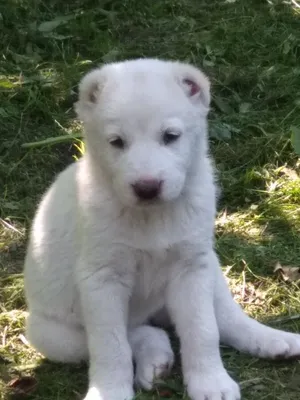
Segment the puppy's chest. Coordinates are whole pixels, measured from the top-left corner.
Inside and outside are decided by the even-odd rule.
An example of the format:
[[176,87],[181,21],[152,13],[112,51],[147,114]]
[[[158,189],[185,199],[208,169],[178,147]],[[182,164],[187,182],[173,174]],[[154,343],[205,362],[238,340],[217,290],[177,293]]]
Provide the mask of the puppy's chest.
[[137,297],[145,299],[161,295],[164,291],[173,266],[176,260],[177,248],[171,249],[163,249],[148,251],[137,251],[137,261],[138,259],[136,274],[135,286],[134,293]]
[[[162,260],[167,256],[163,250],[176,246],[182,242],[187,241],[199,231],[199,227],[202,225],[200,216],[195,213],[189,213],[182,204],[178,204],[177,209],[173,204],[168,208],[156,209],[152,212],[137,212],[136,214],[126,213],[119,219],[116,227],[118,240],[128,246],[137,250],[145,250],[153,258]],[[156,252],[151,250],[156,248]]]
[[138,262],[136,272],[134,289],[132,295],[130,303],[130,324],[134,326],[145,322],[149,317],[162,308],[165,302],[165,292],[173,262],[174,253],[169,250],[158,250],[154,251],[137,251],[137,258]]

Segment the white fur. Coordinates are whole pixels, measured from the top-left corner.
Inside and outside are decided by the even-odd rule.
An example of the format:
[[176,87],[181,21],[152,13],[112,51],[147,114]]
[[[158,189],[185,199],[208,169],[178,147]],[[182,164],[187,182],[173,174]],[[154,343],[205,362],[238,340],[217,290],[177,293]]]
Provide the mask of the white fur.
[[[210,98],[208,80],[200,71],[191,66],[179,63],[145,59],[107,65],[88,74],[81,82],[77,111],[85,126],[87,152],[81,160],[61,173],[43,198],[34,220],[25,266],[25,288],[30,315],[27,321],[27,335],[32,344],[49,359],[66,362],[74,362],[89,359],[89,388],[85,400],[127,400],[133,397],[133,383],[150,390],[155,378],[167,373],[173,364],[173,353],[166,332],[149,325],[149,320],[157,315],[170,315],[180,338],[184,380],[192,400],[235,400],[240,398],[239,387],[224,370],[219,351],[219,339],[240,350],[264,357],[293,356],[300,354],[300,336],[268,328],[249,318],[233,300],[223,277],[214,248],[214,228],[216,187],[209,157],[206,120]],[[131,185],[145,177],[163,181],[159,198],[150,204],[138,202]],[[162,134],[167,129],[181,135],[178,140],[168,145],[163,144]],[[114,148],[109,142],[119,136],[125,141],[125,149]],[[137,365],[134,379],[132,357]]]

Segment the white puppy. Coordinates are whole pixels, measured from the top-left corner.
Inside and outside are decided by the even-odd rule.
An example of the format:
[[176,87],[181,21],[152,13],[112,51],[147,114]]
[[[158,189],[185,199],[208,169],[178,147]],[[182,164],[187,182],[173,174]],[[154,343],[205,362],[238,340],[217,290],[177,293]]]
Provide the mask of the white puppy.
[[[25,266],[25,288],[30,313],[27,322],[27,335],[32,344],[52,361],[73,362],[89,359],[89,388],[85,400],[128,400],[134,396],[133,381],[144,389],[151,389],[154,379],[169,371],[173,363],[173,353],[166,331],[149,325],[149,320],[159,312],[164,312],[170,316],[180,338],[184,380],[192,400],[235,400],[240,398],[239,388],[223,367],[219,349],[220,340],[240,350],[263,357],[290,357],[300,355],[300,336],[268,328],[249,318],[233,300],[225,282],[214,249],[215,187],[213,171],[208,153],[207,118],[210,100],[209,81],[198,69],[182,63],[145,59],[109,64],[86,75],[81,82],[79,100],[76,106],[79,118],[83,121],[86,134],[87,152],[80,161],[72,165],[59,175],[42,200],[34,221]],[[134,379],[132,358],[136,366]]]

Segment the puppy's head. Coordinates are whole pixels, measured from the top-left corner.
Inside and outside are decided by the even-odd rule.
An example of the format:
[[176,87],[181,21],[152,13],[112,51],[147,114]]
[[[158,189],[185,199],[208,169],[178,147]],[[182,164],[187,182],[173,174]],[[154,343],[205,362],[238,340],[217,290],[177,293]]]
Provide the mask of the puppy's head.
[[206,121],[210,100],[209,81],[201,71],[187,64],[149,59],[140,59],[106,65],[87,74],[80,83],[79,100],[76,105],[77,114],[84,124],[88,151],[92,159],[108,177],[116,194],[124,204],[131,206],[135,205],[146,206],[152,203],[176,200],[184,190],[195,159],[201,155],[201,148],[206,149]]

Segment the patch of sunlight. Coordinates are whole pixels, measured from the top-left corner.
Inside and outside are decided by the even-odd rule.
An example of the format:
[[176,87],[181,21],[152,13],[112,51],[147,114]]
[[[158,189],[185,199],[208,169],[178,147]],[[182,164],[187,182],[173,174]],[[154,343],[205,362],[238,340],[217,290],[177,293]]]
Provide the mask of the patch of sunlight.
[[299,286],[295,283],[287,284],[276,276],[272,277],[264,277],[255,275],[245,261],[245,267],[242,273],[232,273],[231,266],[225,268],[224,273],[228,284],[232,292],[235,301],[239,303],[248,314],[262,321],[266,320],[266,315],[268,320],[273,320],[275,317],[291,315],[297,313],[300,309]]
[[18,74],[14,74],[0,75],[0,88],[8,90],[12,89],[37,82],[41,83],[43,87],[49,86],[53,86],[54,84],[58,84],[62,80],[60,75],[55,69],[51,68],[41,69],[37,70],[35,74],[31,74],[27,76],[27,74],[23,74],[22,72]]
[[12,220],[9,216],[4,218],[0,218],[0,254],[4,251],[8,251],[11,245],[13,249],[18,243],[24,240],[26,230],[24,224],[18,221]]
[[289,4],[291,5],[294,11],[298,14],[300,13],[300,2],[295,0],[290,0]]
[[9,312],[18,312],[23,313],[25,305],[24,293],[23,282],[23,273],[11,273],[0,277],[0,285],[1,289],[0,298],[0,318],[2,318]]
[[14,87],[22,85],[22,77],[19,73],[18,75],[0,75],[0,88],[6,90],[13,89]]
[[259,237],[264,233],[265,228],[257,223],[257,216],[255,212],[257,205],[250,206],[248,211],[238,212],[227,214],[226,210],[217,217],[215,225],[218,230],[234,232],[255,240]]
[[294,227],[300,227],[300,178],[298,168],[293,169],[283,166],[272,171],[269,171],[268,179],[265,178],[266,190],[256,190],[261,195],[256,204],[249,204],[247,208],[231,213],[227,213],[227,210],[221,212],[216,219],[216,228],[222,231],[227,231],[236,232],[253,239],[266,234],[265,229],[267,224],[272,220],[281,221]]
[[75,119],[70,119],[67,124],[66,122],[64,125],[60,124],[56,119],[55,121],[56,125],[60,127],[61,130],[65,133],[67,133],[74,136],[79,136],[77,135],[82,134],[82,130],[83,130],[81,122]]
[[25,83],[30,83],[36,80],[37,79],[42,82],[42,86],[46,87],[47,86],[53,86],[57,84],[61,83],[62,79],[61,75],[54,69],[52,68],[48,68],[46,69],[39,69],[38,71],[38,75],[37,77],[33,76],[33,77],[26,78]]
[[29,344],[24,334],[25,321],[27,317],[28,313],[24,311],[17,310],[13,310],[8,312],[2,312],[0,315],[0,328],[2,345],[0,348],[0,357],[2,357],[9,362],[12,362],[18,364],[18,359],[22,360],[23,367],[28,361],[32,365],[33,362],[37,362],[41,359],[41,355],[34,350]]

